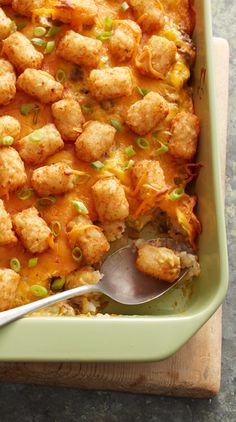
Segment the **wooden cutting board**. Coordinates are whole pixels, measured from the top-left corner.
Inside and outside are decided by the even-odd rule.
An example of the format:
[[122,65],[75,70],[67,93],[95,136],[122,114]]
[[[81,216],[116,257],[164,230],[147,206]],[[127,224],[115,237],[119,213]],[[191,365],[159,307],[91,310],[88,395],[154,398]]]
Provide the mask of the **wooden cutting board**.
[[[215,314],[185,346],[172,357],[164,361],[155,363],[122,363],[118,364],[96,363],[89,364],[69,363],[0,363],[0,382],[39,384],[89,389],[125,391],[130,392],[156,394],[175,396],[204,397],[209,397],[218,393],[220,388],[221,366],[221,307]],[[229,48],[227,41],[219,38],[214,38],[214,52],[217,96],[220,113],[219,123],[220,143],[222,150],[222,184],[224,188],[227,123],[228,81]]]

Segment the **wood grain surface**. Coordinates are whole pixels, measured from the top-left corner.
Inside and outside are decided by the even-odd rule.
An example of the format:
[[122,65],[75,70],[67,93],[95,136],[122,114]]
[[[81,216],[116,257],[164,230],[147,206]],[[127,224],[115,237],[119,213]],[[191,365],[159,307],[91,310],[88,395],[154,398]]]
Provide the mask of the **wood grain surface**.
[[[221,360],[221,308],[215,314],[183,348],[173,356],[165,361],[154,363],[122,363],[118,364],[96,363],[89,364],[69,363],[0,363],[0,382],[43,384],[47,385],[62,386],[89,389],[110,390],[167,395],[172,396],[209,397],[218,393],[220,386]],[[229,51],[227,41],[218,38],[214,40],[214,50],[217,96],[220,113],[219,124],[220,141],[222,150],[222,181],[224,186],[227,124],[228,80],[228,71]]]

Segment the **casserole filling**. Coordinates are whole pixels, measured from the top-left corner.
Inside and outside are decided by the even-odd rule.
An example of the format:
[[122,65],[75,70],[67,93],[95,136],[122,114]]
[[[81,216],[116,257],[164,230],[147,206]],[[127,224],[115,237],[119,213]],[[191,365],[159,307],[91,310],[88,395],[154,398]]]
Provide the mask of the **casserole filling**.
[[[194,14],[190,0],[131,0],[116,2],[105,0],[8,0],[0,7],[0,41],[2,45],[0,65],[0,311],[15,307],[61,291],[89,283],[97,283],[102,277],[98,267],[112,248],[117,248],[132,239],[137,247],[137,269],[169,283],[176,281],[182,268],[189,268],[188,279],[199,274],[196,243],[201,227],[195,212],[197,196],[189,193],[189,183],[198,176],[202,163],[195,162],[200,127],[199,118],[195,115],[191,88],[188,83],[195,58],[195,47],[191,39],[194,23]],[[103,298],[96,293],[42,310],[39,314],[66,315],[95,315],[102,311]],[[141,240],[147,227],[152,229],[152,241]],[[167,243],[170,238],[176,243]]]

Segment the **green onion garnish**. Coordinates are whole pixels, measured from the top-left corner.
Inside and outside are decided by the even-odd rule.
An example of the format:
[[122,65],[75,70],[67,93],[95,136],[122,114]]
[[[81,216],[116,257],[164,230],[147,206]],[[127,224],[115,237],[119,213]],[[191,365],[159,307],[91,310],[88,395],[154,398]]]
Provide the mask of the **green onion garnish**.
[[96,36],[96,38],[100,40],[101,41],[105,41],[111,38],[112,34],[113,36],[112,32],[105,31],[101,33]]
[[55,46],[55,41],[48,41],[46,44],[45,51],[44,49],[44,54],[49,54],[54,50]]
[[135,142],[140,149],[144,149],[144,150],[149,148],[150,146],[149,141],[147,139],[140,137],[136,138],[135,137]]
[[10,28],[12,31],[16,31],[18,29],[15,21],[13,20],[11,20],[10,27]]
[[23,189],[17,193],[17,195],[20,199],[24,201],[30,199],[34,194],[35,193],[33,189],[31,188],[26,188],[24,189]]
[[129,7],[128,3],[124,1],[121,5],[120,8],[121,10],[125,12],[126,11],[130,8]]
[[32,134],[31,133],[28,137],[28,139],[32,142],[38,142],[44,138],[44,134],[39,130],[34,131]]
[[41,47],[46,45],[46,41],[40,38],[32,38],[31,41],[34,45],[39,46]]
[[65,277],[60,277],[55,279],[54,279],[51,284],[51,289],[54,290],[61,290],[63,287],[65,283]]
[[20,113],[25,116],[27,116],[33,109],[35,105],[33,104],[23,104],[20,109]]
[[83,256],[82,251],[79,247],[75,247],[72,251],[72,257],[74,260],[75,261],[78,263],[80,263],[82,259]]
[[40,112],[40,107],[37,105],[35,105],[33,111],[34,112],[33,117],[33,124],[37,124],[39,112]]
[[38,258],[36,257],[32,258],[31,257],[28,261],[28,268],[32,268],[36,266],[38,262]]
[[83,175],[77,175],[75,180],[75,184],[82,184],[86,183],[90,180],[92,176],[88,173],[84,173]]
[[155,151],[155,155],[160,155],[164,153],[168,152],[169,148],[168,143],[164,141],[160,140],[158,140],[158,141],[161,146],[160,148]]
[[66,76],[65,72],[62,68],[58,68],[56,72],[56,76],[55,77],[56,81],[62,84],[64,84],[65,80],[66,80]]
[[72,203],[74,207],[80,214],[84,215],[88,214],[88,210],[87,208],[82,201],[76,200],[72,200]]
[[47,208],[52,205],[56,202],[56,197],[55,197],[51,195],[50,196],[41,198],[36,201],[36,207],[40,209],[45,208]]
[[115,128],[117,132],[121,132],[123,131],[123,127],[119,120],[113,119],[111,119],[110,122],[111,125]]
[[145,89],[138,86],[137,85],[136,89],[139,94],[143,97],[147,95],[150,91],[149,89]]
[[30,290],[33,296],[40,297],[46,297],[48,294],[48,292],[46,288],[40,285],[35,284],[30,287]]
[[37,37],[41,37],[45,35],[47,31],[44,27],[35,27],[34,30],[34,35]]
[[102,169],[103,167],[104,169],[104,165],[103,163],[99,161],[94,161],[96,162],[91,163],[91,165],[94,169],[98,171]]
[[125,154],[128,155],[126,156],[130,158],[134,156],[135,154],[136,156],[136,152],[131,144],[130,146],[129,144],[129,146],[125,148]]
[[21,269],[21,265],[19,260],[15,257],[13,257],[10,261],[10,268],[14,271],[18,273],[18,271],[19,273]]
[[134,164],[134,160],[130,160],[126,163],[125,164],[123,168],[124,171],[126,171],[130,169]]
[[19,29],[19,31],[26,27],[26,26],[28,23],[28,21],[14,21],[15,24],[17,28],[18,31]]
[[12,136],[8,135],[9,136],[4,136],[1,143],[2,143],[3,146],[11,146],[14,142],[14,138]]
[[179,187],[179,188],[174,189],[173,191],[169,193],[169,196],[170,200],[175,201],[179,200],[185,193],[184,188]]
[[46,35],[46,37],[53,37],[57,35],[60,31],[61,30],[61,26],[57,26],[53,25],[48,31]]
[[92,111],[92,107],[88,105],[81,105],[81,108],[83,112],[87,113],[91,113]]
[[60,221],[57,220],[53,220],[51,223],[51,231],[54,237],[58,237],[60,235],[61,231],[61,225]]
[[104,27],[106,31],[110,31],[112,29],[113,23],[113,18],[111,16],[107,16],[104,21]]

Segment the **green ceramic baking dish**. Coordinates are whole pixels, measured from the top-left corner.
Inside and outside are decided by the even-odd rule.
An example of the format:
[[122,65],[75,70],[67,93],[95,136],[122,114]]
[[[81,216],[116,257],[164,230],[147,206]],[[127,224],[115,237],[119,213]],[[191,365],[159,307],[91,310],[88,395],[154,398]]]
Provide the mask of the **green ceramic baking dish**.
[[199,50],[193,80],[195,95],[195,106],[202,123],[199,157],[205,164],[196,185],[196,190],[199,198],[198,213],[203,226],[203,231],[199,241],[199,251],[201,267],[201,276],[188,286],[180,286],[162,298],[149,304],[137,307],[127,307],[112,303],[108,304],[107,312],[122,314],[116,317],[79,318],[69,317],[44,317],[26,318],[0,329],[0,360],[5,361],[156,361],[166,358],[175,352],[205,323],[221,304],[226,294],[228,281],[227,266],[227,256],[223,201],[220,178],[219,147],[217,139],[215,105],[215,93],[213,75],[210,0],[198,0],[195,5],[197,18],[194,40]]

